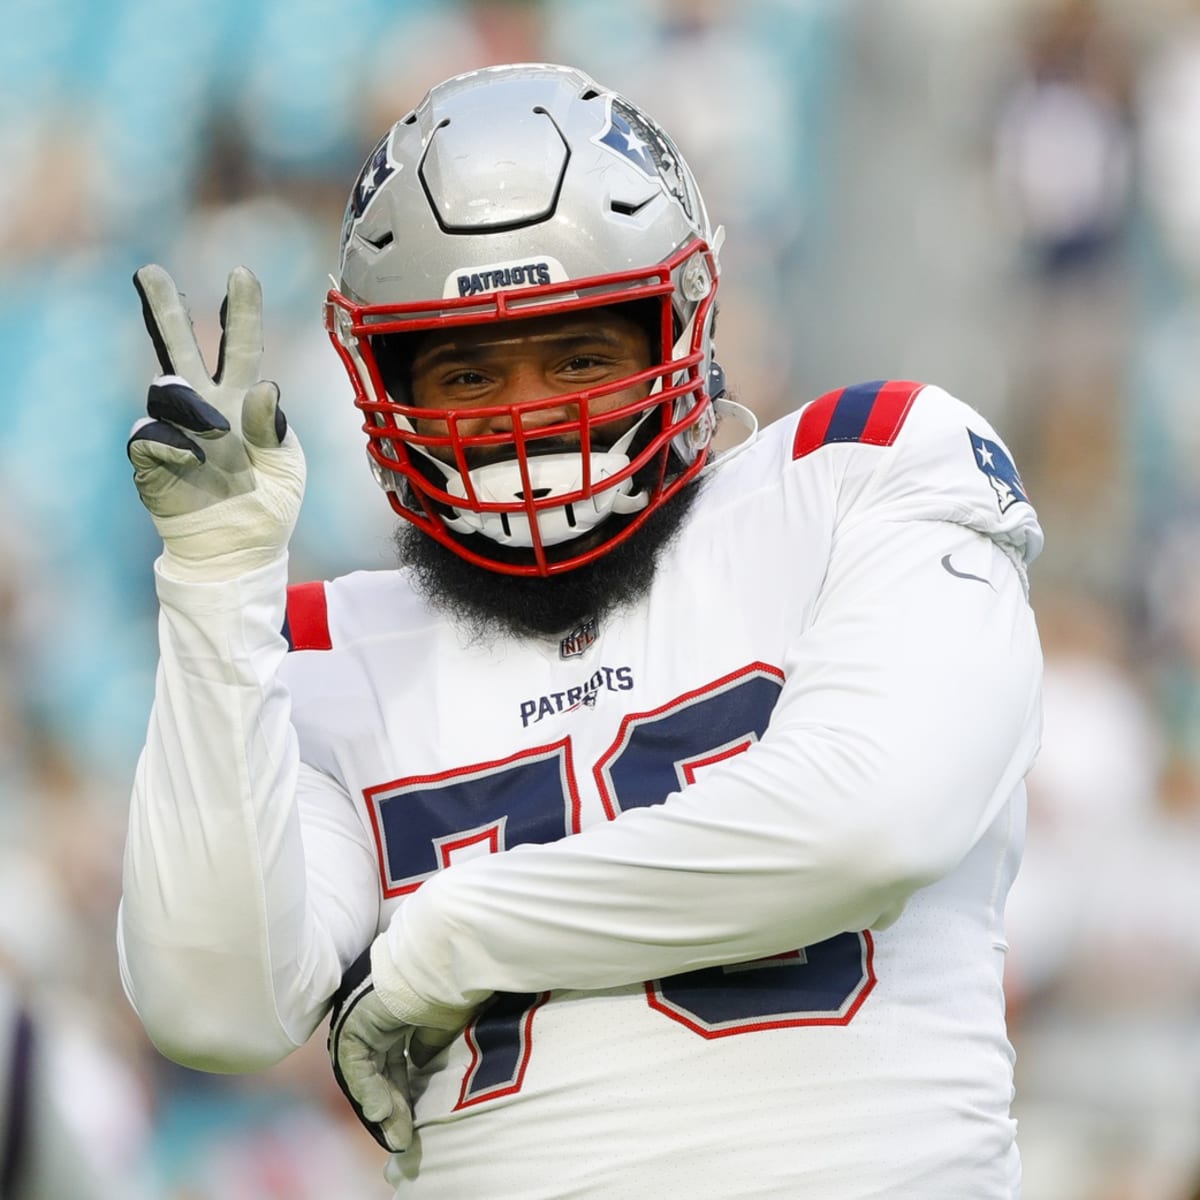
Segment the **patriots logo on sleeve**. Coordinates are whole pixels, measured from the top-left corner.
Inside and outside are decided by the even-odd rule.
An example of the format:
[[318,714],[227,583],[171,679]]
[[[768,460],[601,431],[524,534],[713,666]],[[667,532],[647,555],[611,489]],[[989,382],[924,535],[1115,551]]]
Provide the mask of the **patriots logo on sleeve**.
[[1006,450],[999,442],[984,437],[967,428],[968,433],[977,468],[984,474],[995,493],[1000,511],[1004,512],[1013,505],[1020,502],[1029,503],[1016,466]]

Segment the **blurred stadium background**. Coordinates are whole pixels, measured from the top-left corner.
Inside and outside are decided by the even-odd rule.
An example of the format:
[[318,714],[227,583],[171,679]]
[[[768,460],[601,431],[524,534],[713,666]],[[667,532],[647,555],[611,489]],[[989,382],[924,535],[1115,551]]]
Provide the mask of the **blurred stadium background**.
[[1200,4],[1182,0],[350,0],[0,0],[0,961],[12,986],[46,1016],[50,1076],[90,1192],[126,1200],[385,1200],[377,1150],[342,1110],[317,1043],[274,1072],[248,1079],[209,1078],[168,1065],[140,1037],[117,981],[112,939],[126,796],[150,700],[155,647],[154,531],[135,497],[122,447],[154,367],[129,275],[146,260],[175,272],[210,349],[227,269],[245,262],[263,279],[267,306],[266,365],[309,452],[311,484],[292,559],[297,580],[387,563],[390,512],[370,481],[345,383],[319,318],[346,192],[367,149],[438,78],[492,61],[570,60],[649,108],[675,133],[727,235],[720,346],[735,390],[767,420],[835,385],[884,376],[936,381],[986,412],[1013,447],[1049,536],[1033,585],[1047,650],[1046,747],[1032,779],[1027,865],[1011,900],[1009,989],[1028,1200],[1192,1200],[1200,1191],[1200,408]]

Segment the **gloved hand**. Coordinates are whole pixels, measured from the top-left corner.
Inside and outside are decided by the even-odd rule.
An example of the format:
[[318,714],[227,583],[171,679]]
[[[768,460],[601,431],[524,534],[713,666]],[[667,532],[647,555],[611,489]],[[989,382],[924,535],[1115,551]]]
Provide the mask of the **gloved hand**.
[[299,512],[305,482],[305,460],[296,434],[288,429],[275,383],[258,380],[262,349],[262,296],[257,278],[244,266],[232,270],[220,316],[222,329],[216,371],[208,374],[188,313],[171,276],[161,267],[147,264],[133,275],[141,299],[144,319],[164,374],[155,379],[148,390],[147,417],[135,422],[127,446],[138,491],[164,542],[164,570],[177,577],[203,581],[228,580],[276,559],[286,546]]
[[347,970],[333,998],[328,1042],[335,1078],[360,1121],[383,1148],[394,1153],[408,1150],[414,1133],[408,1074],[409,1061],[421,1067],[454,1040],[469,1020],[473,1010],[449,1010],[432,1004],[410,1021],[392,1011],[376,990],[372,968],[372,952],[387,954],[379,938]]

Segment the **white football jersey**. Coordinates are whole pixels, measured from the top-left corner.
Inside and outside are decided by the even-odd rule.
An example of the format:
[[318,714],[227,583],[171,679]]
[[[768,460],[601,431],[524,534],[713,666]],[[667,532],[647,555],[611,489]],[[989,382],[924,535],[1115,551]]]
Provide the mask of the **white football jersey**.
[[550,639],[475,641],[417,594],[404,571],[367,572],[291,589],[284,621],[283,565],[225,584],[185,584],[159,575],[163,645],[158,692],[133,800],[120,935],[126,988],[163,1051],[203,1068],[252,1069],[279,1058],[317,1026],[345,967],[380,933],[415,994],[446,1005],[484,1004],[474,1024],[413,1076],[416,1143],[388,1166],[398,1199],[618,1197],[1011,1200],[1020,1194],[1002,988],[1004,899],[1020,858],[1025,776],[1039,744],[1041,662],[1024,576],[1042,536],[1004,443],[977,413],[937,388],[890,381],[838,390],[768,428],[752,446],[713,471],[641,603]]

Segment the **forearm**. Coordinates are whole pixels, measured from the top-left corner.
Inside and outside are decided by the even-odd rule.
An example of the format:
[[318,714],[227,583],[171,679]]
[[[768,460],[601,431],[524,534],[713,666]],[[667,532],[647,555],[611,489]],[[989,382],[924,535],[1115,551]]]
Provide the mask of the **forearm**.
[[[796,731],[810,753],[801,757],[764,743],[660,806],[631,810],[612,823],[556,843],[523,846],[430,879],[395,915],[387,935],[393,957],[418,995],[452,1006],[476,1003],[490,991],[534,992],[556,988],[596,989],[767,956],[823,941],[843,931],[884,927],[898,916],[912,893],[950,870],[1018,785],[1026,764],[1014,759],[995,767],[987,783],[977,775],[956,792],[902,794],[864,771],[860,788],[824,773],[818,761],[831,752],[851,757],[863,748],[849,730]],[[945,817],[939,795],[956,795],[982,828],[944,828],[938,845],[916,846],[909,827]]]
[[227,584],[181,585],[159,574],[161,652],[154,706],[132,796],[119,933],[123,977],[130,996],[151,1036],[168,1056],[197,1067],[220,1070],[253,1069],[280,1058],[306,1039],[321,1013],[306,990],[293,984],[311,971],[312,940],[308,929],[304,851],[295,801],[299,761],[288,696],[275,677],[286,648],[281,636],[286,580],[286,557],[276,563]]

